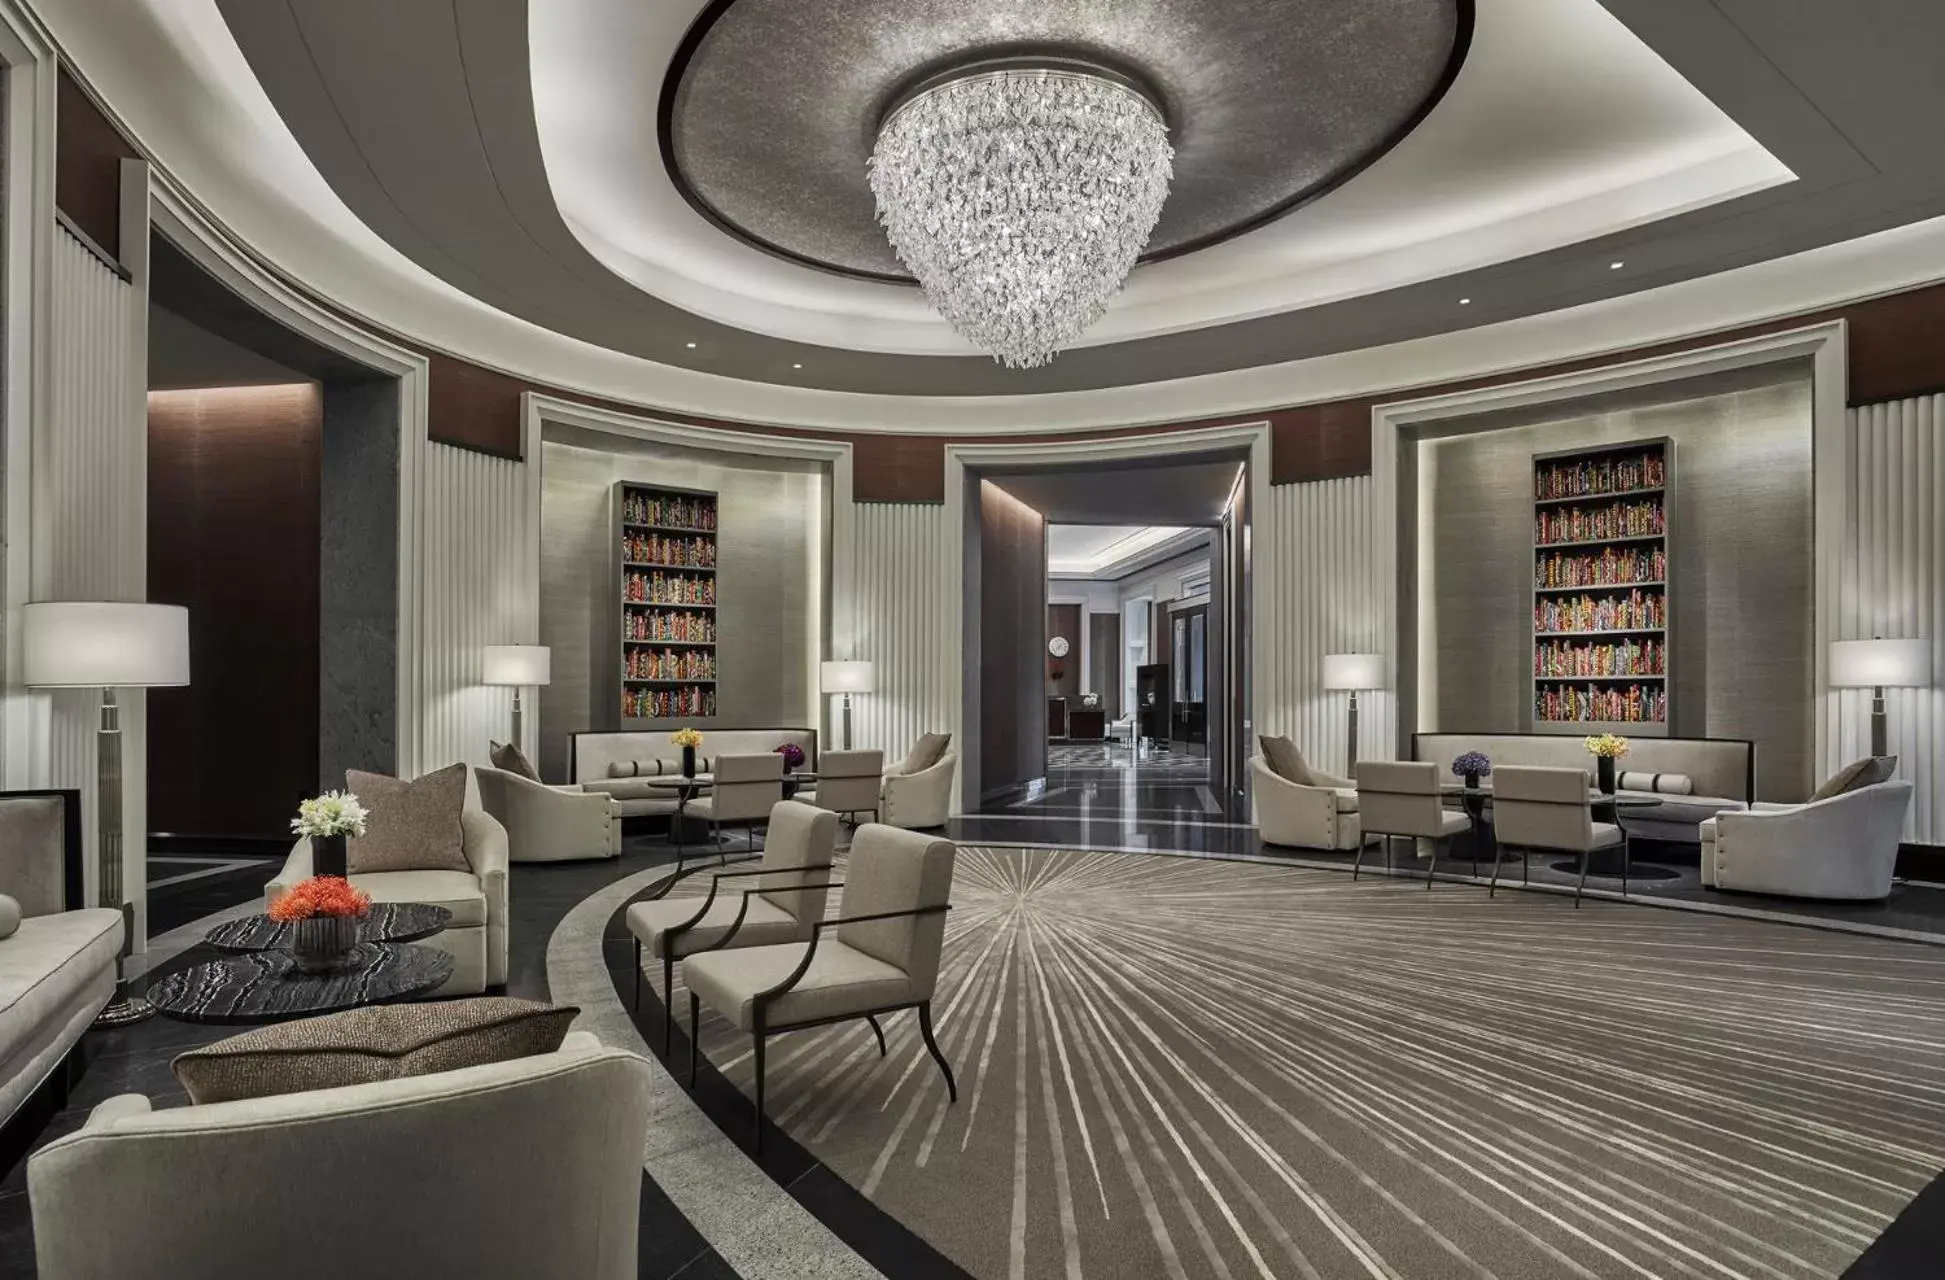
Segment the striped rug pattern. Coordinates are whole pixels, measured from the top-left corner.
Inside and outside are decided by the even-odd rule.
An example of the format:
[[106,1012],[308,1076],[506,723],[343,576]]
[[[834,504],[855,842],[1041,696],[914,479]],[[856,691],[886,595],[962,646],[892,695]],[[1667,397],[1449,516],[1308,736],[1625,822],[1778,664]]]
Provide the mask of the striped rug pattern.
[[[770,1114],[821,1161],[978,1278],[1449,1277],[1835,1277],[1945,1164],[1945,950],[1633,906],[1479,890],[1248,863],[1107,853],[961,848],[936,1018],[961,1091],[951,1107],[909,1014],[890,1020],[884,1060],[863,1023],[788,1035],[771,1042]],[[749,1088],[748,1039],[710,1018],[702,1048],[731,1079]]]

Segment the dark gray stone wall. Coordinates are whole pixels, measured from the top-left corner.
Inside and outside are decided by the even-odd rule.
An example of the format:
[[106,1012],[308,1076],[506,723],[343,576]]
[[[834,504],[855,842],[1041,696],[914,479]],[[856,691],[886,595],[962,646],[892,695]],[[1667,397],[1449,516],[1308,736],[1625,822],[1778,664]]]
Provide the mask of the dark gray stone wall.
[[319,730],[319,785],[324,788],[343,787],[346,768],[397,771],[399,488],[399,387],[395,378],[356,382],[327,382],[324,387],[321,507]]

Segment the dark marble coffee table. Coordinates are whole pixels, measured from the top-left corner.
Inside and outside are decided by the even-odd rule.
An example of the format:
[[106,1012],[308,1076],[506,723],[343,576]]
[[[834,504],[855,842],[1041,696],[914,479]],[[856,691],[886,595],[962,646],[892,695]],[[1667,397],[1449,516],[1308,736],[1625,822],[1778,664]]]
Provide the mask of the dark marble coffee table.
[[452,955],[429,946],[362,943],[354,946],[344,966],[321,974],[300,972],[289,950],[271,949],[233,955],[168,974],[150,985],[146,995],[157,1011],[182,1021],[221,1024],[253,1024],[305,1017],[367,1005],[401,1001],[431,992],[446,982],[455,967]]
[[[377,903],[359,924],[357,941],[361,943],[397,943],[416,942],[440,932],[450,924],[452,916],[448,909],[428,904]],[[260,914],[219,924],[206,935],[206,940],[217,949],[230,952],[250,952],[290,948],[293,925]]]

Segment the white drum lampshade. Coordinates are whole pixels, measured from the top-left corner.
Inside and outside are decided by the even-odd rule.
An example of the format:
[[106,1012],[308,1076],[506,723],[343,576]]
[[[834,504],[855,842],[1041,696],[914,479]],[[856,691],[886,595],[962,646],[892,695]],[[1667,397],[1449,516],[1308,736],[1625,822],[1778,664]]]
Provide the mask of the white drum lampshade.
[[1377,690],[1384,687],[1384,657],[1378,654],[1346,653],[1326,655],[1323,659],[1323,685],[1326,690],[1343,691]]
[[50,602],[27,604],[22,613],[23,683],[31,687],[57,688],[173,687],[190,683],[188,609],[178,606],[122,602]]
[[855,660],[821,662],[821,685],[825,693],[868,693],[873,691],[873,665],[870,661]]
[[483,647],[482,684],[494,686],[547,686],[551,679],[551,651],[547,646],[529,645],[491,645]]
[[1916,639],[1869,639],[1832,642],[1829,653],[1830,685],[1836,688],[1923,687],[1931,684],[1931,646],[1928,641]]

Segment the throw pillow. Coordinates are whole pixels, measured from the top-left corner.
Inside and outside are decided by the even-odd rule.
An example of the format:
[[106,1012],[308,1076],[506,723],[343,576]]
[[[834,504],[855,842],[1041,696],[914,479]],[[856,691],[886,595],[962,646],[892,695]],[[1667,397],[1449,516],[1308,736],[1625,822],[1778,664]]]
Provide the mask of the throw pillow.
[[1813,803],[1868,786],[1888,781],[1895,771],[1898,756],[1867,757],[1849,764],[1828,779],[1811,794],[1807,803]]
[[541,781],[537,772],[522,750],[515,744],[491,741],[489,751],[490,761],[494,768],[523,777],[535,782]]
[[1692,779],[1687,775],[1628,771],[1620,774],[1618,782],[1620,790],[1666,794],[1690,795],[1693,791]]
[[1311,785],[1311,776],[1298,748],[1288,737],[1264,735],[1259,735],[1260,750],[1271,770],[1286,781],[1306,786]]
[[346,775],[348,789],[357,794],[369,812],[366,834],[347,841],[348,870],[353,874],[415,870],[472,870],[464,852],[461,816],[466,790],[466,766],[461,762],[408,782],[384,775],[349,769]]
[[0,939],[5,939],[12,936],[17,931],[22,919],[22,912],[20,904],[15,898],[0,894]]
[[455,1001],[369,1007],[261,1028],[183,1053],[174,1059],[170,1069],[195,1104],[205,1104],[413,1077],[557,1051],[579,1009],[505,997],[482,997]]
[[903,763],[901,772],[908,776],[930,769],[942,760],[951,741],[951,734],[925,733],[915,744]]

